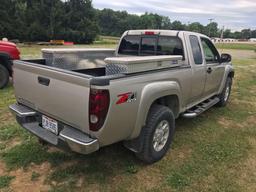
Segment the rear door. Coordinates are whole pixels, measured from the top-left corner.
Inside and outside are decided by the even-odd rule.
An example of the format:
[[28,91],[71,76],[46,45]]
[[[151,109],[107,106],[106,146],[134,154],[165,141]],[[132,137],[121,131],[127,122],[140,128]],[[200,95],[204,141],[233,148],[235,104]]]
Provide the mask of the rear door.
[[83,131],[89,133],[88,111],[90,88],[90,78],[76,73],[51,67],[41,66],[36,64],[28,63],[21,61],[15,61],[14,68],[14,80],[15,94],[18,102],[36,110],[56,120],[58,120]]
[[201,40],[204,56],[204,62],[206,66],[205,72],[206,74],[206,80],[204,92],[204,96],[206,97],[214,94],[217,93],[218,89],[219,89],[222,78],[225,70],[223,65],[221,65],[220,61],[220,57],[218,52],[214,45],[213,44],[209,39],[202,37]]

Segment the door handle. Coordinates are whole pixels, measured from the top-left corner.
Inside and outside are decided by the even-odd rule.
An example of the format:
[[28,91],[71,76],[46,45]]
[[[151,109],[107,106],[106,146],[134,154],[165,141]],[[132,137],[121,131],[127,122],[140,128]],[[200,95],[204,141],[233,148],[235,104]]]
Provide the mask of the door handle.
[[208,67],[207,72],[207,73],[211,74],[209,73],[213,73],[211,72],[213,71],[211,67]]
[[45,86],[49,86],[50,83],[50,79],[42,77],[38,77],[38,83]]

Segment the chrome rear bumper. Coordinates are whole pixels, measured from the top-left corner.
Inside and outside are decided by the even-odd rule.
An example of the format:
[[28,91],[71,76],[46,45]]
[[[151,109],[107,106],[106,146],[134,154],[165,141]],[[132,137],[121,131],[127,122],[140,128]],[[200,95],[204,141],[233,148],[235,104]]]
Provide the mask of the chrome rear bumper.
[[9,106],[9,107],[12,112],[16,117],[18,123],[24,128],[36,136],[55,146],[62,148],[66,148],[67,147],[71,150],[78,153],[85,154],[89,154],[98,150],[99,148],[99,143],[97,139],[90,138],[89,135],[86,134],[79,131],[74,128],[67,125],[63,125],[58,135],[56,135],[53,133],[45,129],[40,126],[40,118],[41,114],[23,105],[19,104],[14,104]]

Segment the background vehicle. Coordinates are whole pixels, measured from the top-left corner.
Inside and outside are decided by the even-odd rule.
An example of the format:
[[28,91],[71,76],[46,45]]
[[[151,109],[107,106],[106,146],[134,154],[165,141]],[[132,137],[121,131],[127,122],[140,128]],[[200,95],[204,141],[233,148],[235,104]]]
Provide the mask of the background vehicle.
[[4,88],[7,85],[9,81],[9,77],[12,77],[12,64],[13,60],[17,60],[20,59],[20,53],[18,49],[15,44],[10,42],[0,41],[0,89]]
[[[23,127],[42,139],[56,146],[64,146],[74,151],[84,154],[88,154],[97,150],[101,147],[120,141],[124,141],[126,147],[135,152],[138,157],[149,164],[161,159],[169,149],[175,131],[175,119],[181,115],[187,118],[196,117],[214,105],[225,106],[229,99],[234,71],[231,63],[231,56],[227,54],[220,55],[209,38],[201,34],[183,31],[145,30],[134,30],[125,32],[116,51],[112,50],[52,50],[44,50],[44,60],[16,61],[14,65],[15,80],[14,85],[17,104],[11,105],[10,109],[16,114],[17,120]],[[73,61],[72,57],[75,57],[76,65],[69,66],[68,63]],[[81,51],[85,54],[87,59],[81,58]],[[61,70],[60,62],[64,63]],[[58,56],[48,56],[54,53]],[[65,57],[66,53],[70,57]]]

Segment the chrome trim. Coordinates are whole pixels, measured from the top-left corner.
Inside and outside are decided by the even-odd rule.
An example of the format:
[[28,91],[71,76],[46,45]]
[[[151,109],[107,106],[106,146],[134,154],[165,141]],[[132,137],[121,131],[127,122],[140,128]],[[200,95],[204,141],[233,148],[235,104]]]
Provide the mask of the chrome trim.
[[22,117],[28,116],[32,116],[36,115],[37,112],[30,109],[24,106],[17,104],[12,104],[14,105],[10,105],[9,108],[11,111]]
[[99,148],[99,143],[97,139],[94,140],[90,142],[86,143],[79,141],[71,137],[64,135],[60,133],[60,137],[65,140],[65,141],[72,151],[82,154],[89,154],[98,150]]
[[185,118],[193,118],[197,116],[199,114],[195,113],[184,113],[182,116]]
[[60,132],[60,136],[64,138],[65,139],[69,140],[80,145],[87,146],[91,145],[98,142],[98,140],[96,139],[88,143],[85,143],[77,140],[71,137],[64,135],[61,133]]

